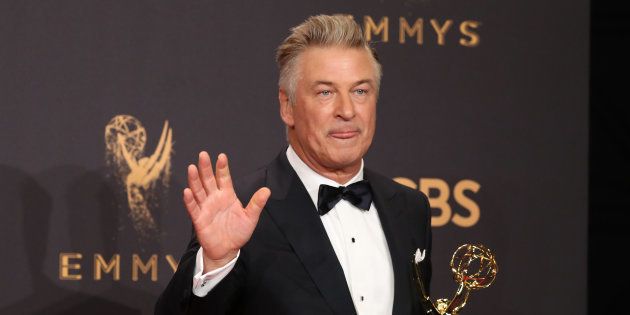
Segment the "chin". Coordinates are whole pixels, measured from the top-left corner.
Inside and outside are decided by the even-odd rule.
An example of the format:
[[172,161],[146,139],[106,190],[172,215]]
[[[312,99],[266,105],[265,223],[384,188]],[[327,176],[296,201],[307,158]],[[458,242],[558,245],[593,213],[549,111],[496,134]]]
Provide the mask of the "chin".
[[363,156],[360,151],[354,150],[347,152],[350,150],[339,150],[330,156],[331,165],[332,164],[337,168],[342,168],[354,165],[356,163],[360,163]]

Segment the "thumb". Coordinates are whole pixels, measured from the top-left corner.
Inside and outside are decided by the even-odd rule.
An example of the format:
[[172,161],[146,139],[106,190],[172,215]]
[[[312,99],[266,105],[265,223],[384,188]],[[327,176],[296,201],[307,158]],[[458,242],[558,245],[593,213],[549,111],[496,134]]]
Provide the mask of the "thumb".
[[255,192],[250,200],[246,208],[246,213],[250,218],[254,218],[257,220],[269,197],[270,197],[271,193],[270,188],[264,187]]

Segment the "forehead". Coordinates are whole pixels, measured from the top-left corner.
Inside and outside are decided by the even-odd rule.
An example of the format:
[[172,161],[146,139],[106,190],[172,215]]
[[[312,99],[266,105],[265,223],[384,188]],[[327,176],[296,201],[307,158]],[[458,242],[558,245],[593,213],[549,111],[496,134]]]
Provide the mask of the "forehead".
[[322,47],[317,46],[308,48],[301,53],[297,64],[300,74],[300,78],[309,81],[315,81],[322,80],[332,82],[357,81],[369,79],[374,81],[376,74],[374,61],[370,52],[363,48],[348,48],[336,46],[328,47]]

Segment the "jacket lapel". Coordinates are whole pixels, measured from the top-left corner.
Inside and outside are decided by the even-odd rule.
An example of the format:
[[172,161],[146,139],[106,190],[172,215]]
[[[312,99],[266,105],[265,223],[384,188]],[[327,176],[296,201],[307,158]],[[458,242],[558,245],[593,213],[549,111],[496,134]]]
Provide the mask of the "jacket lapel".
[[393,267],[395,288],[394,297],[393,314],[408,314],[412,313],[412,291],[411,266],[412,252],[407,253],[405,249],[405,236],[410,234],[405,230],[400,230],[407,224],[400,224],[399,218],[405,205],[403,198],[398,194],[391,184],[388,179],[365,169],[364,173],[366,179],[370,182],[373,192],[373,200],[377,209],[381,223],[388,245]]
[[267,185],[271,190],[272,194],[266,206],[267,211],[277,225],[282,231],[324,298],[335,313],[344,314],[352,314],[356,313],[343,271],[319,216],[305,188],[288,162],[285,152],[283,150],[267,169]]

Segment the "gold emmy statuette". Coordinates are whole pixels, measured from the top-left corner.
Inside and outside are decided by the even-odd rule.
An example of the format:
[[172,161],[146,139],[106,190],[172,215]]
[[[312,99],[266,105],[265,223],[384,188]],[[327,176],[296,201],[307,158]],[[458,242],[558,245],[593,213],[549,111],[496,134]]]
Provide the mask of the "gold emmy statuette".
[[455,295],[451,300],[447,299],[439,299],[433,304],[422,281],[423,277],[420,267],[420,263],[424,260],[424,253],[418,249],[415,254],[412,262],[415,272],[414,279],[421,294],[421,302],[428,314],[452,315],[458,314],[465,305],[471,291],[486,288],[492,284],[496,277],[498,270],[498,266],[494,256],[489,249],[482,245],[463,244],[454,253],[450,262],[450,266],[454,276],[454,280],[459,284]]

